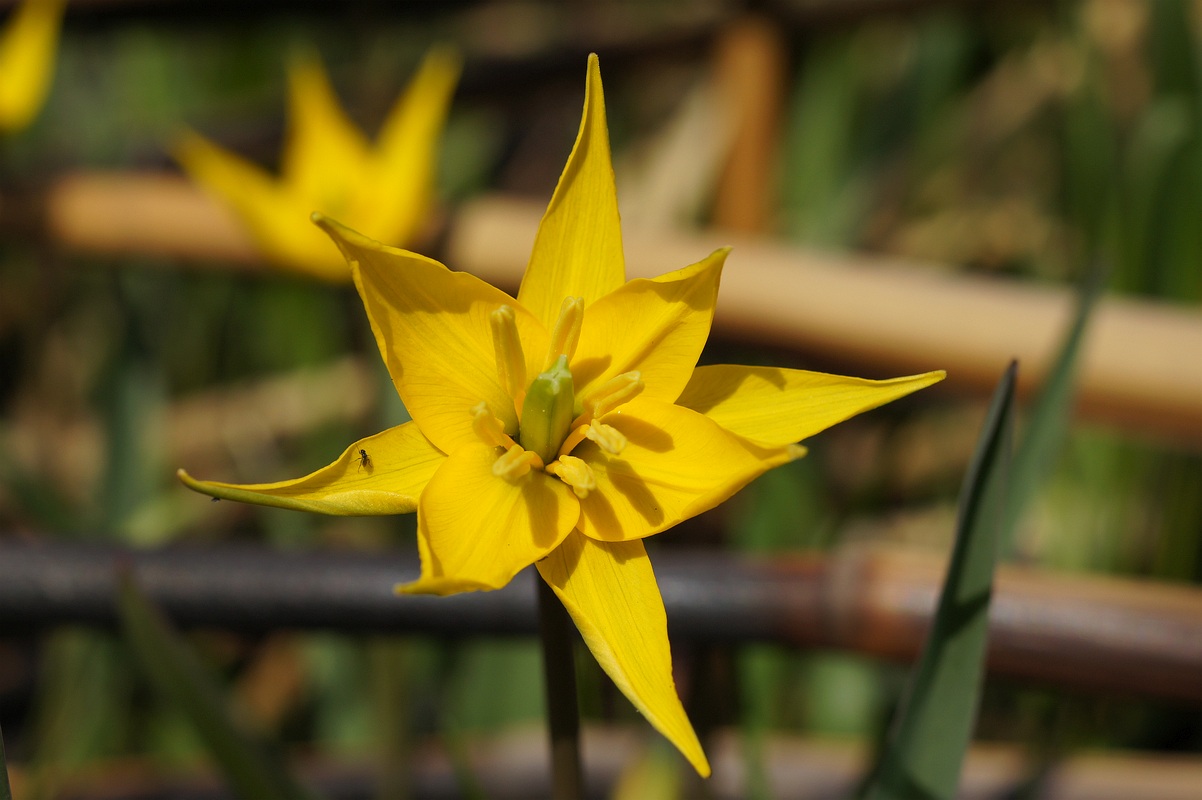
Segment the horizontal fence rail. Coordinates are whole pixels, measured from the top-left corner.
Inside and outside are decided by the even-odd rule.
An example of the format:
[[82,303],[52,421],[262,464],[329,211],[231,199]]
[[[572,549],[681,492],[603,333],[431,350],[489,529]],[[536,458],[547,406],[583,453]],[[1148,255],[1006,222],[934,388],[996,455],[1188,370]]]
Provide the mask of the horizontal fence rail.
[[[396,597],[392,585],[418,576],[416,557],[387,553],[339,552],[281,552],[259,547],[228,545],[139,551],[95,544],[6,541],[0,544],[0,634],[15,634],[62,624],[114,626],[117,575],[128,570],[151,599],[179,624],[254,632],[278,629],[331,629],[350,634],[382,633],[447,637],[532,635],[537,630],[532,571],[522,574],[504,590],[448,597]],[[925,635],[945,566],[932,555],[881,548],[848,548],[829,554],[749,559],[726,554],[661,551],[654,556],[656,571],[674,639],[718,643],[768,642],[787,646],[843,649],[892,660],[912,660]],[[1141,581],[1072,576],[1006,566],[999,571],[991,613],[989,669],[992,675],[1053,684],[1072,689],[1114,692],[1202,703],[1202,589]]]
[[[885,373],[946,368],[950,384],[986,392],[1000,370],[1014,357],[1023,364],[1020,391],[1030,391],[1042,380],[1072,317],[1074,298],[1070,289],[962,275],[896,258],[831,254],[800,248],[767,238],[719,232],[672,232],[631,226],[623,234],[630,277],[654,275],[692,263],[721,245],[735,246],[715,316],[716,332],[742,341],[794,348],[858,362]],[[131,172],[81,173],[60,177],[39,200],[28,201],[44,235],[68,249],[82,253],[147,256],[205,262],[220,261],[253,272],[264,269],[252,243],[231,213],[176,174]],[[1082,351],[1078,390],[1082,413],[1168,439],[1177,447],[1202,448],[1202,313],[1185,305],[1105,296],[1099,301]],[[503,287],[517,287],[545,204],[506,195],[478,199],[456,210],[447,221],[447,264],[473,273]]]

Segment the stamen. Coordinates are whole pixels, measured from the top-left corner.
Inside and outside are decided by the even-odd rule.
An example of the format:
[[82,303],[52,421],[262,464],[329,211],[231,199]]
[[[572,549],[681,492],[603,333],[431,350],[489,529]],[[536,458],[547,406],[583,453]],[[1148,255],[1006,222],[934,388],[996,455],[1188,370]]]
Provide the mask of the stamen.
[[584,403],[584,412],[577,418],[576,423],[587,422],[601,417],[623,404],[631,400],[643,391],[645,385],[641,379],[641,372],[636,370],[620,374],[612,378],[592,393]]
[[516,319],[513,308],[508,305],[503,305],[489,314],[499,381],[504,391],[515,399],[515,408],[521,408],[526,382],[526,368],[524,355],[516,323]]
[[485,402],[481,401],[471,411],[473,418],[473,431],[482,442],[489,446],[510,448],[516,445],[512,438],[504,432],[503,423],[492,414]]
[[578,498],[585,499],[590,492],[596,489],[597,485],[594,473],[587,463],[580,459],[572,456],[563,456],[546,467],[546,471],[558,477],[571,487]]
[[564,441],[558,452],[559,458],[567,455],[586,438],[590,427],[587,423],[574,428]]
[[596,443],[602,450],[611,455],[619,455],[625,448],[628,442],[626,436],[610,425],[594,422],[588,428],[586,435],[588,439]]
[[557,321],[552,332],[546,363],[550,367],[561,355],[566,355],[569,361],[574,355],[578,342],[582,323],[584,302],[582,297],[566,297],[562,303]]
[[492,473],[496,476],[511,482],[517,481],[534,469],[542,469],[544,465],[538,455],[522,448],[518,445],[514,444],[492,464]]

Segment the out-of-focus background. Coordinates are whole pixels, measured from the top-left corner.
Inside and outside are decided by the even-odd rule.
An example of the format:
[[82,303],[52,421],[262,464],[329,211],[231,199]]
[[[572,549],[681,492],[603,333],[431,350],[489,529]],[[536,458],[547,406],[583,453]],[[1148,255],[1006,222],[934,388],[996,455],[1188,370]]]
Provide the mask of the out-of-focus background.
[[[832,571],[872,553],[947,554],[959,487],[993,382],[1011,354],[1021,357],[1025,403],[1036,398],[1086,283],[1104,287],[1086,326],[1076,397],[1060,425],[1049,426],[1008,557],[1045,580],[1044,611],[1059,608],[1056,575],[1084,580],[1101,608],[1133,578],[1184,591],[1179,607],[1196,622],[1202,567],[1202,395],[1194,395],[1202,357],[1202,5],[1181,0],[1032,3],[907,1],[330,3],[83,0],[68,5],[51,94],[33,125],[0,139],[0,536],[9,541],[62,540],[129,545],[260,543],[282,550],[413,551],[412,518],[335,519],[209,500],[183,489],[173,472],[246,483],[295,477],[329,462],[353,440],[404,419],[353,288],[323,284],[264,268],[221,207],[182,178],[168,151],[185,126],[274,169],[284,131],[287,63],[301,53],[319,54],[348,113],[371,137],[431,44],[451,43],[465,60],[439,159],[438,204],[416,249],[514,290],[538,220],[577,132],[588,52],[600,55],[631,272],[668,272],[734,242],[707,362],[767,363],[879,378],[946,367],[947,383],[844,424],[807,442],[809,457],[767,474],[723,507],[650,542],[655,554],[718,552],[762,559],[809,554]],[[447,763],[452,796],[494,796],[478,747],[540,747],[541,677],[536,645],[527,637],[384,636],[337,631],[190,631],[190,640],[242,713],[307,769],[385,787],[360,796],[405,797],[406,776]],[[885,627],[850,648],[793,642],[678,642],[673,650],[693,720],[707,733],[732,797],[826,797],[854,787],[860,755],[880,738],[906,671]],[[206,786],[207,752],[183,715],[148,689],[121,639],[104,627],[13,625],[0,616],[0,723],[18,797],[176,797],[167,786]],[[1127,786],[1125,797],[1196,797],[1202,744],[1202,691],[1139,672],[1121,687],[1023,662],[1022,635],[1043,621],[1012,619],[1017,666],[987,678],[978,729],[977,779],[1037,798],[1086,786]],[[636,735],[596,746],[673,761],[589,658],[578,663],[586,726]],[[1140,632],[1129,619],[1087,621],[1119,642]],[[1198,643],[1170,638],[1154,645],[1186,664]],[[613,782],[647,763],[632,755],[613,768]],[[806,785],[788,779],[790,767],[813,769]]]

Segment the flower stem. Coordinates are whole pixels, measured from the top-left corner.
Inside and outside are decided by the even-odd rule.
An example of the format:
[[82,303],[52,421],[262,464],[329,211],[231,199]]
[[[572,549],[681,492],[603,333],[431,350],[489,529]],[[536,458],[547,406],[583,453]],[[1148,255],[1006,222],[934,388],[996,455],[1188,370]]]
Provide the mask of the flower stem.
[[552,783],[552,797],[556,800],[581,800],[583,796],[582,775],[579,751],[579,719],[576,690],[572,624],[569,616],[551,588],[541,578],[537,578],[539,605],[539,626],[542,649],[551,751]]

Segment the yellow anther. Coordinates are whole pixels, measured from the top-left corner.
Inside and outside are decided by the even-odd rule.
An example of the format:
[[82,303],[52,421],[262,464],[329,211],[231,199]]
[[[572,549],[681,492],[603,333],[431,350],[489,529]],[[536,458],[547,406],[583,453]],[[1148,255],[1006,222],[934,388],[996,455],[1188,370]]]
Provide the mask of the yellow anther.
[[503,305],[490,313],[490,322],[499,381],[503,390],[515,400],[515,408],[520,410],[526,383],[526,368],[524,355],[516,323],[514,309],[508,305]]
[[511,482],[519,480],[533,469],[542,469],[544,465],[542,461],[535,453],[525,450],[518,445],[514,444],[492,464],[492,473],[496,476]]
[[473,431],[482,442],[488,446],[509,448],[516,446],[512,438],[504,432],[503,423],[492,414],[485,402],[481,401],[471,411],[473,418]]
[[612,426],[595,422],[588,427],[586,437],[597,444],[602,450],[611,455],[619,455],[625,448],[628,442],[626,436]]
[[592,393],[584,402],[584,411],[576,422],[587,422],[601,417],[640,394],[645,387],[639,371],[630,371],[613,377]]
[[566,355],[569,361],[574,355],[578,342],[582,323],[584,302],[582,297],[566,297],[562,303],[557,321],[552,332],[546,363],[549,367],[562,355]]
[[795,460],[805,456],[808,451],[805,446],[798,444],[789,444],[787,447],[787,453],[792,460]]
[[571,488],[578,498],[583,499],[587,497],[589,493],[597,488],[595,476],[589,465],[582,460],[572,456],[561,456],[558,460],[547,466],[546,471],[558,477]]

